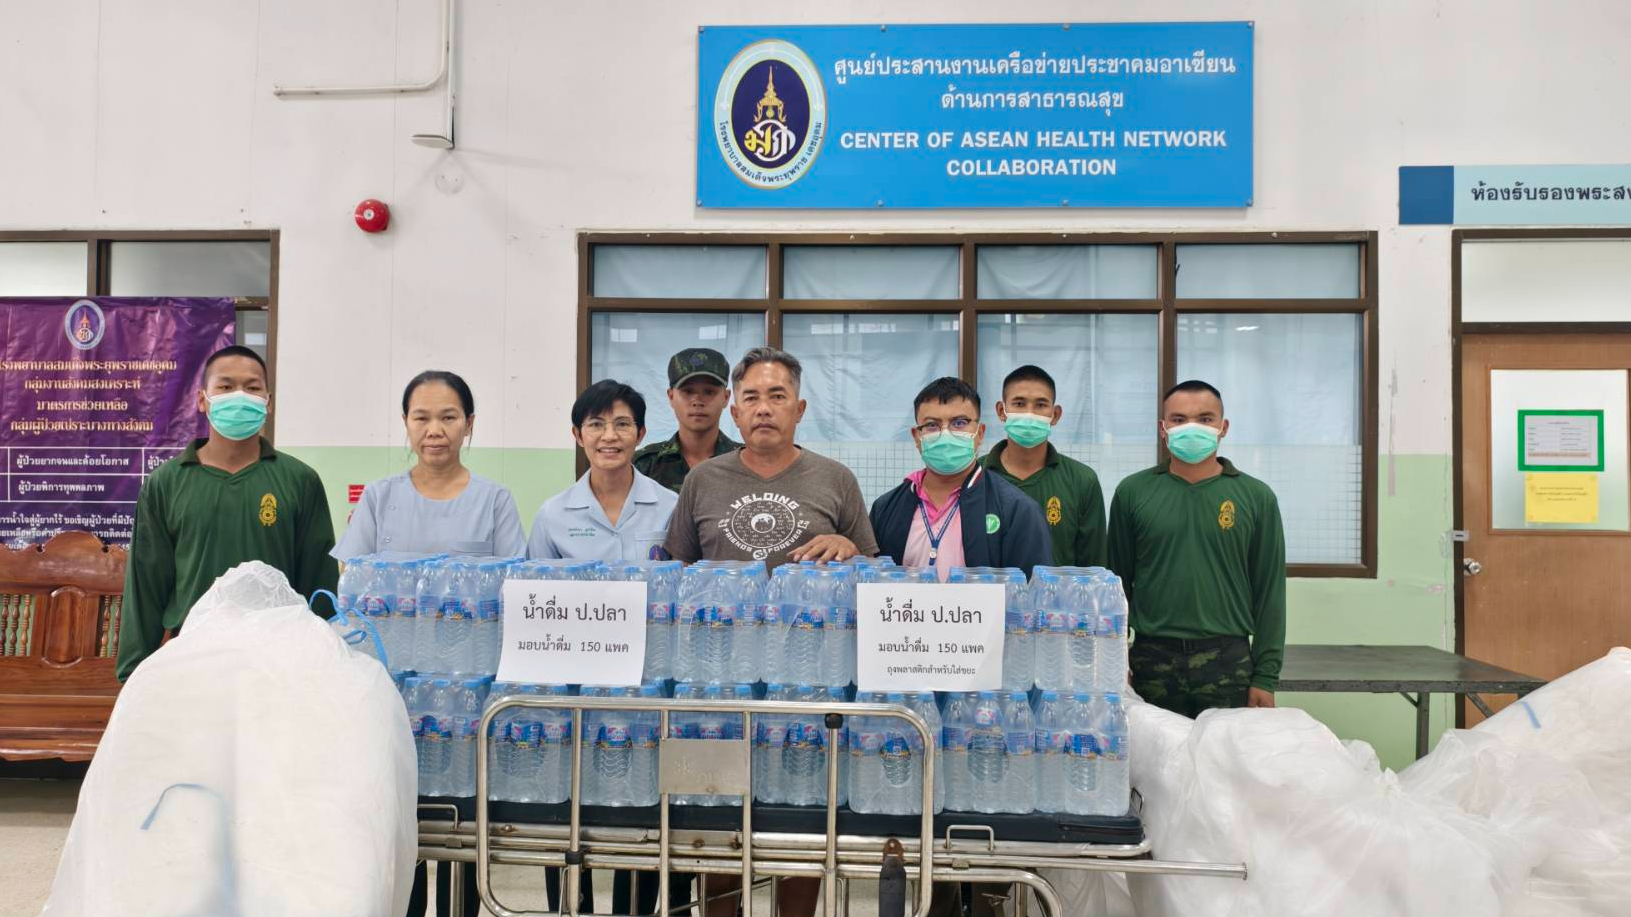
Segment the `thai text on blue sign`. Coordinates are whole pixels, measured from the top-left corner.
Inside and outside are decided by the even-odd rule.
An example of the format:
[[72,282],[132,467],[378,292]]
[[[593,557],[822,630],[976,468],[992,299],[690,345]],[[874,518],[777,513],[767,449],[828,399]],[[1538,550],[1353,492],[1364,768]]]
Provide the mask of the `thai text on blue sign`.
[[760,26],[703,27],[699,36],[697,194],[699,206],[745,208],[1180,207],[1246,207],[1252,199],[1252,24],[1247,22],[1010,25]]
[[1562,225],[1631,224],[1631,164],[1601,165],[1404,166],[1400,168],[1400,224]]

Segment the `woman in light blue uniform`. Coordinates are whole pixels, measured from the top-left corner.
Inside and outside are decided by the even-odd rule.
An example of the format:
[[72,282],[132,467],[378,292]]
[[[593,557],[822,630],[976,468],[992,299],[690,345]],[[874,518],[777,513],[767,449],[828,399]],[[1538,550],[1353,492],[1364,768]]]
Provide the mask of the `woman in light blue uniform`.
[[442,553],[515,558],[524,554],[526,545],[515,500],[508,488],[466,469],[460,459],[461,448],[473,431],[474,397],[464,380],[451,372],[425,371],[409,382],[403,397],[403,417],[410,447],[418,459],[412,469],[368,484],[333,555],[341,561],[376,552]]
[[[438,553],[519,557],[527,547],[514,497],[506,487],[468,471],[461,462],[461,449],[472,434],[475,413],[473,395],[464,380],[453,372],[424,371],[408,383],[401,403],[408,442],[418,461],[409,470],[368,484],[332,556],[343,561],[378,552]],[[417,865],[407,916],[420,917],[426,913],[426,870],[423,861]],[[437,871],[437,914],[449,914],[449,871],[444,863]],[[476,885],[469,875],[464,885],[464,914],[478,913]]]

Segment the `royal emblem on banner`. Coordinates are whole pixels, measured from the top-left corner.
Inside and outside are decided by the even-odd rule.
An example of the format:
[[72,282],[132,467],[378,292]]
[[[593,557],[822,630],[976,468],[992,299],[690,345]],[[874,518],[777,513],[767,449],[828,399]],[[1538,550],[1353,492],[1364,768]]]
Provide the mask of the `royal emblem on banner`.
[[82,298],[71,305],[64,318],[64,330],[70,344],[78,350],[91,350],[100,342],[105,332],[106,322],[104,313],[94,301]]
[[722,157],[737,177],[756,187],[775,189],[788,186],[810,171],[825,136],[827,117],[824,88],[814,63],[800,48],[785,41],[771,40],[752,43],[738,53],[722,75],[715,97],[714,130]]

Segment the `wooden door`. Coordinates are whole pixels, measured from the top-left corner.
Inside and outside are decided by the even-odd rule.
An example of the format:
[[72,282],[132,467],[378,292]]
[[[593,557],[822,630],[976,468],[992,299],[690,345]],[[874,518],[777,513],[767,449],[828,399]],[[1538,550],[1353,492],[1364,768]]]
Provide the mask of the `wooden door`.
[[[1523,673],[1553,679],[1601,656],[1612,647],[1631,644],[1631,533],[1497,529],[1492,526],[1491,421],[1491,372],[1498,370],[1631,370],[1631,334],[1467,334],[1462,343],[1462,504],[1465,529],[1463,655]],[[1464,704],[1468,727],[1483,719],[1476,709]],[[1486,698],[1496,710],[1513,699]]]

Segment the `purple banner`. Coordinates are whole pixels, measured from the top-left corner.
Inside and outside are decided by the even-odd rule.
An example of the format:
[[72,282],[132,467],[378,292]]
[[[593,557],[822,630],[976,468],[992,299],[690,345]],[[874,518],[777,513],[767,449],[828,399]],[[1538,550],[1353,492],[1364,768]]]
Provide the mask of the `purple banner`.
[[0,298],[0,458],[0,542],[14,547],[40,542],[63,530],[89,530],[110,544],[129,544],[139,489],[147,474],[208,431],[206,418],[195,408],[204,362],[213,351],[233,343],[235,310],[231,298]]

